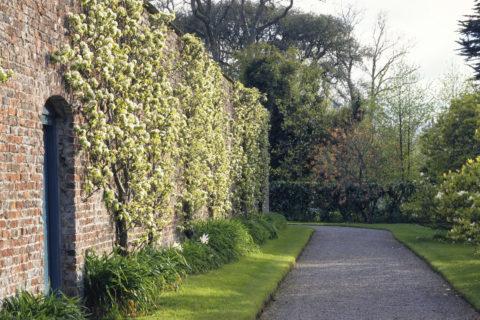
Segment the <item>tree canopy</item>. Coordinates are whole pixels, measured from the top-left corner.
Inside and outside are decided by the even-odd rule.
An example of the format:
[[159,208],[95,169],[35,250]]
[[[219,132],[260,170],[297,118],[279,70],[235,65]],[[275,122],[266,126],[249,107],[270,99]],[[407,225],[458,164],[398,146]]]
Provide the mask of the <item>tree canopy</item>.
[[475,139],[475,134],[480,122],[480,115],[478,106],[480,103],[480,98],[479,94],[470,94],[457,99],[452,100],[450,106],[445,113],[440,114],[438,118],[431,127],[427,129],[421,138],[421,146],[422,152],[425,156],[425,161],[422,169],[426,174],[437,182],[441,181],[443,174],[460,169],[465,164],[468,159],[475,159],[480,153],[480,142]]
[[476,0],[474,7],[474,13],[466,16],[466,19],[459,22],[460,26],[460,31],[461,37],[458,43],[462,46],[461,53],[464,57],[465,56],[468,62],[473,63],[471,65],[475,72],[475,76],[477,80],[480,80],[480,2]]

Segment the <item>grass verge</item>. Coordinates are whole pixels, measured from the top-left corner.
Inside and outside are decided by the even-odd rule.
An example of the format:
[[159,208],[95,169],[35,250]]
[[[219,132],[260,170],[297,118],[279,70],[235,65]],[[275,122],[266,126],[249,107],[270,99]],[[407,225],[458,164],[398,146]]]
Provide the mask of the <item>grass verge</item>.
[[184,283],[179,291],[164,294],[162,309],[150,316],[139,318],[143,320],[163,319],[202,320],[220,319],[225,320],[255,319],[258,312],[276,289],[278,284],[291,267],[309,239],[313,229],[295,226],[289,226],[280,234],[278,239],[268,241],[260,247],[261,251],[241,258],[236,262],[228,264],[216,270],[200,275],[190,276]]
[[445,279],[475,307],[480,312],[480,256],[474,256],[475,246],[466,244],[435,240],[434,234],[446,234],[444,232],[417,225],[409,224],[351,224],[345,223],[341,224],[323,223],[300,223],[308,225],[330,225],[366,228],[387,230],[391,231],[395,238],[404,244],[422,258],[436,271],[443,275]]

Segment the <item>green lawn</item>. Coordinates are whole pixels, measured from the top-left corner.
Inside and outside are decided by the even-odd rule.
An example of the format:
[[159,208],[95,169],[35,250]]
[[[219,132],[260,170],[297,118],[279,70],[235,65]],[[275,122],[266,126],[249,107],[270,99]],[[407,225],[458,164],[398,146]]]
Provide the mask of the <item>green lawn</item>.
[[190,276],[184,283],[179,291],[164,294],[164,307],[153,315],[141,318],[142,319],[180,319],[184,320],[191,319],[199,320],[204,319],[208,320],[217,319],[227,320],[254,319],[265,302],[274,291],[279,282],[294,264],[295,260],[309,239],[313,229],[296,226],[289,226],[280,235],[278,239],[268,241],[261,248],[261,252],[242,257],[239,261],[226,265],[217,270],[200,275]]
[[354,227],[381,229],[391,231],[395,238],[403,243],[418,255],[427,261],[433,269],[441,273],[448,282],[459,292],[478,310],[480,310],[480,256],[474,256],[475,246],[457,243],[443,242],[433,239],[434,234],[443,232],[417,225],[409,224],[376,224],[372,225],[364,224],[339,224],[307,223],[310,225],[336,225]]

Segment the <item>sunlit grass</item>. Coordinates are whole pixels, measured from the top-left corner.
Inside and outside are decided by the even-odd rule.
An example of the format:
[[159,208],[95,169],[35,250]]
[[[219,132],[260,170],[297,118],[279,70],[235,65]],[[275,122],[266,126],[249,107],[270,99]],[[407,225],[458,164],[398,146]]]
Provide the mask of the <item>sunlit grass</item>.
[[475,246],[459,243],[453,243],[446,241],[440,241],[433,238],[435,234],[445,234],[445,232],[417,225],[409,224],[337,224],[315,223],[306,223],[312,225],[333,225],[355,227],[379,229],[391,231],[395,238],[403,243],[418,255],[428,262],[432,268],[442,274],[447,281],[473,305],[478,310],[480,310],[480,256],[474,256]]
[[225,265],[219,269],[200,275],[192,276],[187,279],[179,292],[165,293],[163,307],[153,315],[140,319],[185,319],[206,320],[219,319],[226,320],[255,319],[256,315],[282,278],[294,264],[296,258],[309,239],[312,229],[295,226],[289,226],[280,235],[278,239],[268,241],[261,248],[261,252],[256,253],[243,257],[237,262]]

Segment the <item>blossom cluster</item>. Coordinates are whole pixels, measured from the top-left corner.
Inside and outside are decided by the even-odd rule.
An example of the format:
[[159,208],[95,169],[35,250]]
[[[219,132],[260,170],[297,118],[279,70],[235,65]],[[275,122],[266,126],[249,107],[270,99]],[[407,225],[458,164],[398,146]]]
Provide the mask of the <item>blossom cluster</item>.
[[[190,35],[183,36],[180,50],[171,49],[167,44],[169,23],[174,17],[168,14],[160,13],[146,17],[142,0],[81,0],[81,13],[68,15],[72,41],[53,54],[53,59],[66,67],[65,79],[75,94],[76,110],[84,120],[77,124],[76,131],[79,144],[85,152],[88,164],[85,176],[84,191],[88,194],[101,190],[107,208],[116,222],[125,224],[127,228],[141,226],[145,231],[143,239],[151,241],[159,237],[162,229],[170,220],[176,209],[182,212],[187,219],[194,219],[201,208],[208,208],[210,215],[215,217],[228,215],[232,210],[232,204],[256,210],[265,195],[268,176],[268,113],[259,102],[259,92],[235,84],[233,103],[235,109],[233,114],[226,109],[230,98],[221,70],[208,56],[200,40]],[[179,205],[171,206],[176,200]]]

